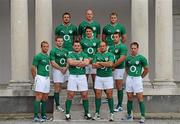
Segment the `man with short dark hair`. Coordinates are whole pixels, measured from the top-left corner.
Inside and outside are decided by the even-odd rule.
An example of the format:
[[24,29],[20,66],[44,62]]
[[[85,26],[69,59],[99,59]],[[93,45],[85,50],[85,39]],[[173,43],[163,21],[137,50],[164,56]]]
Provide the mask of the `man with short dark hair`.
[[110,14],[110,23],[106,25],[103,29],[102,36],[102,40],[106,42],[107,42],[108,47],[109,46],[112,46],[114,42],[112,41],[114,41],[113,34],[116,32],[120,33],[121,37],[121,41],[124,43],[127,39],[126,30],[124,26],[120,23],[118,23],[118,17],[117,13],[114,13],[114,12]]
[[91,114],[89,113],[89,109],[88,92],[88,86],[87,79],[85,73],[85,65],[86,67],[89,63],[89,59],[87,55],[83,52],[82,53],[81,45],[79,41],[75,41],[73,45],[73,47],[74,51],[73,51],[68,54],[68,58],[67,61],[69,65],[69,72],[70,74],[68,79],[67,90],[67,99],[65,104],[66,106],[66,115],[65,113],[66,120],[72,119],[71,118],[70,111],[72,103],[72,99],[74,98],[76,92],[79,91],[81,94],[84,110],[84,118],[88,120],[91,119]]
[[126,86],[126,90],[128,99],[127,104],[127,115],[126,119],[128,120],[132,120],[133,118],[133,116],[131,112],[133,108],[133,95],[136,94],[136,96],[139,102],[139,106],[141,114],[141,118],[139,122],[142,123],[146,122],[145,121],[145,107],[143,97],[143,81],[142,79],[148,74],[149,70],[147,59],[143,56],[139,54],[138,55],[139,45],[137,42],[133,42],[130,44],[130,48],[131,52],[129,56],[127,56],[125,63],[126,72],[127,72]]
[[58,25],[55,30],[55,35],[56,37],[60,36],[63,37],[64,42],[63,47],[64,48],[68,50],[68,51],[72,51],[74,49],[72,48],[74,40],[78,39],[77,38],[77,33],[78,35],[77,31],[77,27],[70,22],[71,17],[70,13],[66,12],[62,15],[62,20],[63,20],[62,24]]
[[122,111],[123,109],[122,105],[123,99],[123,81],[125,69],[125,61],[127,53],[127,48],[125,44],[121,43],[120,39],[121,37],[119,32],[115,32],[113,35],[114,41],[114,45],[113,45],[109,47],[109,51],[115,55],[115,61],[113,65],[113,70],[114,68],[113,75],[114,81],[116,86],[117,92],[118,103],[115,109],[113,110],[116,112]]
[[59,99],[60,99],[59,94],[61,90],[61,84],[62,84],[67,80],[65,79],[68,74],[67,71],[68,67],[67,62],[68,49],[67,51],[64,47],[63,49],[63,44],[64,42],[62,37],[56,37],[55,40],[55,47],[53,48],[52,49],[50,53],[50,58],[52,67],[53,67],[52,71],[54,86],[54,98],[56,106],[56,110],[64,112],[64,109],[60,106]]

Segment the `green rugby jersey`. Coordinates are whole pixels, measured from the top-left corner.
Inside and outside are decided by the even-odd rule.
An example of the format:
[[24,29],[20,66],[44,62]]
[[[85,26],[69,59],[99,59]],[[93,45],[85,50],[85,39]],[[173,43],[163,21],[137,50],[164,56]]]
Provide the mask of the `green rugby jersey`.
[[125,66],[127,70],[127,74],[130,76],[132,76],[136,77],[141,76],[142,72],[142,68],[145,67],[149,66],[148,65],[147,59],[143,56],[138,54],[136,56],[132,56],[132,55],[127,56],[125,63]]
[[96,55],[97,49],[98,48],[100,44],[100,40],[96,38],[92,38],[90,39],[86,37],[84,38],[80,41],[83,51],[87,54],[89,58],[93,58],[94,56],[95,53]]
[[82,38],[85,38],[86,37],[86,33],[85,28],[88,26],[92,28],[93,30],[93,37],[97,37],[98,34],[99,36],[101,32],[100,25],[98,22],[94,21],[90,22],[86,21],[82,21],[79,26],[78,29],[79,35],[82,35]]
[[49,54],[38,53],[40,54],[38,54],[34,56],[32,65],[34,65],[37,69],[37,74],[43,76],[49,76],[49,69],[50,63],[50,59],[48,55]]
[[[93,63],[100,62],[108,62],[109,61],[114,62],[115,57],[114,56],[113,54],[107,51],[105,53],[101,53],[99,52],[96,54],[95,55],[93,61]],[[112,76],[112,68],[110,67],[104,67],[102,68],[97,68],[97,74],[96,75],[100,77],[108,77]]]
[[[128,52],[126,45],[122,43],[118,43],[120,44],[115,44],[112,46],[110,46],[108,50],[109,50],[109,52],[113,53],[115,56],[115,63],[121,56],[125,55],[126,57],[127,53],[127,50]],[[119,65],[115,68],[117,69],[121,69],[125,68],[125,61],[123,62]]]
[[55,61],[60,67],[65,67],[67,64],[67,60],[68,50],[67,50],[64,48],[60,48],[54,47],[50,52],[50,59],[51,61]]
[[67,25],[67,26],[63,24],[60,24],[60,25],[56,27],[55,31],[55,35],[58,36],[64,37],[63,38],[64,42],[63,47],[68,50],[71,51],[73,50],[72,45],[73,47],[73,41],[75,36],[77,36],[78,30],[77,32],[77,27],[75,25],[71,24]]
[[[82,60],[83,62],[84,59],[88,59],[87,53],[86,55],[84,52],[77,53],[73,51],[71,52],[69,52],[68,57],[68,59],[77,60]],[[85,73],[85,67],[81,68],[83,67],[80,67],[69,65],[69,71],[71,75],[84,75]]]
[[121,35],[121,36],[125,34],[126,34],[126,30],[124,26],[122,24],[118,23],[117,23],[113,25],[111,24],[107,24],[103,29],[103,30],[102,34],[106,35],[106,37],[105,41],[106,41],[108,46],[112,46],[114,44],[113,40],[114,41],[113,35],[115,32],[119,32]]

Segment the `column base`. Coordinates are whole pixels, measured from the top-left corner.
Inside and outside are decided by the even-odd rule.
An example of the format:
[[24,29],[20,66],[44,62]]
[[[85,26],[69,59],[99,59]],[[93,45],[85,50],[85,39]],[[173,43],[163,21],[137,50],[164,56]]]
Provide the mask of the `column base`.
[[150,77],[145,77],[143,80],[143,87],[146,88],[153,88],[153,85],[149,78]]
[[172,78],[172,80],[165,80],[159,79],[155,79],[153,83],[152,83],[155,89],[156,88],[177,88],[177,86]]
[[34,91],[32,89],[32,83],[30,83],[30,80],[22,81],[18,81],[10,80],[10,82],[7,88],[12,94],[12,96],[34,96]]

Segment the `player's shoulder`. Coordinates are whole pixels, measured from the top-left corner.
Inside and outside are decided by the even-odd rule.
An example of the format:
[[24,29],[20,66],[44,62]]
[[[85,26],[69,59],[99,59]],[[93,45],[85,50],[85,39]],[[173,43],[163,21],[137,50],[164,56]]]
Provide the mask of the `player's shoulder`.
[[123,43],[120,43],[119,47],[120,46],[122,48],[126,48],[127,50],[127,45]]
[[93,23],[98,24],[96,25],[100,25],[100,23],[98,21],[94,20],[93,19]]
[[111,26],[109,22],[108,24],[105,25],[104,28],[105,29],[110,27]]
[[62,22],[60,25],[59,23],[56,27],[56,29],[62,28],[63,26]]
[[118,22],[117,25],[118,26],[124,27],[124,25],[122,23]]
[[147,58],[143,55],[141,54],[138,54],[137,57],[144,60],[145,59]]
[[87,22],[84,20],[80,22],[79,26],[85,25]]

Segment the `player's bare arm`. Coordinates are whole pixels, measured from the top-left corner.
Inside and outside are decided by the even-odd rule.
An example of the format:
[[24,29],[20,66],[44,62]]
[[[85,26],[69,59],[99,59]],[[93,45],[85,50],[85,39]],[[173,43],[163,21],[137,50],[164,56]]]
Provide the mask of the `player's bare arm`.
[[122,42],[125,43],[127,39],[127,34],[123,34],[125,35],[122,35]]
[[106,35],[104,34],[102,34],[102,41],[105,41],[106,37]]
[[79,60],[68,59],[67,62],[68,64],[74,66],[79,66],[77,65],[81,63],[81,61]]
[[31,69],[31,73],[34,80],[35,79],[36,73],[36,67],[33,65]]
[[93,63],[92,66],[94,68],[102,68],[103,66],[98,63],[100,62],[95,62],[97,63]]
[[122,56],[113,64],[113,68],[117,67],[119,65],[123,62],[125,61],[126,57],[124,54],[123,56]]
[[149,68],[147,67],[142,68],[144,69],[142,74],[141,75],[142,79],[143,78],[148,74],[149,70]]
[[61,71],[62,73],[63,68],[58,65],[55,61],[51,61],[51,63],[52,67],[53,67]]
[[82,61],[76,66],[80,67],[84,67],[88,65],[89,63],[89,59],[86,59]]
[[104,67],[112,67],[113,66],[113,62],[109,61],[107,62],[99,62],[101,66],[102,65]]

